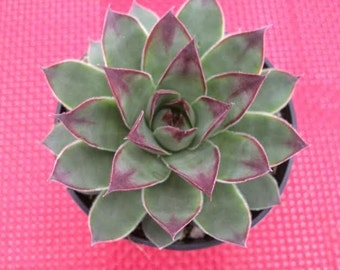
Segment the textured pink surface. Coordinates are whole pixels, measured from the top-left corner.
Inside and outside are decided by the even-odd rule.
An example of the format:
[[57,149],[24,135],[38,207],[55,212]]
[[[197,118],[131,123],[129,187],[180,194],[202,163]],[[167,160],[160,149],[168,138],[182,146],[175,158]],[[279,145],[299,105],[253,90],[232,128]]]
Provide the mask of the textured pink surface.
[[[90,236],[85,215],[78,209],[61,185],[46,182],[53,164],[53,157],[40,143],[52,125],[56,102],[49,89],[40,68],[66,58],[79,58],[86,50],[89,39],[99,39],[104,12],[109,1],[81,0],[29,0],[2,0],[0,4],[0,69],[0,184],[0,269],[248,269],[340,269],[340,263],[340,171],[338,167],[340,160],[339,114],[340,110],[340,37],[339,33],[340,17],[340,3],[336,0],[330,1],[308,0],[300,1],[256,0],[221,1],[227,17],[226,25],[229,31],[241,29],[245,30],[273,24],[267,33],[266,44],[266,56],[278,67],[303,76],[298,84],[294,97],[300,133],[311,145],[296,158],[291,177],[282,199],[282,205],[274,209],[266,219],[251,232],[247,249],[226,245],[193,252],[160,251],[124,241],[90,247]],[[161,15],[172,7],[177,7],[183,2],[178,0],[140,0],[141,3],[154,9]],[[111,0],[111,6],[121,11],[127,11],[131,1]]]

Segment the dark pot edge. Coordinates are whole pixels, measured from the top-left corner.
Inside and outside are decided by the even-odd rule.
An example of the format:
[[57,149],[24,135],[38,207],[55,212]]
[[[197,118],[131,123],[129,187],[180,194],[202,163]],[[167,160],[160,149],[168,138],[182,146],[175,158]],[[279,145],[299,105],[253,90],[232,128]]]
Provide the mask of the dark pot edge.
[[[178,241],[165,248],[169,250],[195,250],[212,247],[224,243],[213,238],[208,236],[208,237],[200,239],[192,240],[188,242]],[[293,163],[293,157],[277,167],[278,170],[282,176],[282,180],[281,180],[279,185],[280,194],[282,194],[285,187],[288,181],[290,173]],[[85,200],[88,195],[86,194],[82,194],[78,191],[67,188],[68,192],[72,198],[83,212],[88,215],[91,208],[85,203]],[[287,121],[295,128],[297,127],[296,118],[294,107],[291,100],[281,111],[282,117]],[[272,208],[268,208],[257,212],[256,217],[252,219],[251,227],[254,227],[256,225],[269,213]],[[148,245],[146,246],[157,247],[147,239],[130,234],[127,239],[139,244]],[[264,65],[267,69],[268,68],[274,67],[267,59]],[[57,109],[57,113],[60,113],[62,110],[62,104],[58,103]]]

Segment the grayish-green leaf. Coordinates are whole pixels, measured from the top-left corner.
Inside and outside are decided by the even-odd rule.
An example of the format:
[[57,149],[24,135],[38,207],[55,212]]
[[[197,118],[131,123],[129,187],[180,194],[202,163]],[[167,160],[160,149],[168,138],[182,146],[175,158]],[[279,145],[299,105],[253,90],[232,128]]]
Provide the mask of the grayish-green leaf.
[[170,171],[162,161],[156,155],[149,153],[130,142],[125,142],[117,151],[113,161],[110,185],[108,191],[108,193],[113,191],[141,189],[158,184],[166,180],[170,176]]
[[196,224],[206,233],[219,240],[225,242],[231,242],[240,245],[245,246],[245,241],[246,241],[251,222],[251,218],[249,210],[245,201],[240,193],[233,184],[225,184],[217,183],[213,193],[212,200],[205,198],[202,210],[195,220]]
[[43,142],[43,144],[49,148],[54,154],[58,155],[64,147],[71,143],[75,141],[77,139],[60,123],[55,125]]
[[210,139],[219,149],[221,154],[221,161],[217,179],[228,182],[239,182],[255,178],[263,175],[269,172],[270,168],[266,154],[263,148],[256,139],[245,134],[237,133],[228,131],[224,131]]
[[90,44],[88,51],[88,62],[93,65],[101,67],[105,66],[104,57],[103,55],[101,42],[91,41]]
[[80,141],[76,141],[65,148],[57,158],[54,167],[53,172],[49,179],[57,181],[73,189],[84,191],[93,191],[102,190],[108,187],[110,178],[111,167],[114,154],[113,152],[104,151],[91,147]]
[[281,118],[266,113],[248,112],[243,117],[236,125],[231,127],[231,130],[245,133],[254,136],[264,148],[268,157],[271,166],[275,166],[283,162],[291,157],[306,146],[306,144],[293,127],[287,122]]
[[224,30],[224,24],[222,11],[217,1],[213,0],[208,1],[206,0],[190,0],[192,1],[187,1],[178,14],[178,17],[183,23],[186,26],[192,37],[194,37],[196,42],[198,46],[198,50],[201,56],[205,52],[215,43],[223,36]]
[[237,187],[242,194],[251,210],[259,210],[271,207],[280,203],[280,195],[278,187],[277,182],[273,176],[269,174],[246,182],[236,184]]
[[143,190],[143,203],[146,210],[149,214],[164,230],[170,234],[173,239],[177,233],[181,230],[193,219],[194,219],[201,209],[203,198],[202,193],[191,185],[175,174],[173,172],[166,181],[160,184]]
[[136,69],[140,69],[141,65],[141,59],[143,47],[146,39],[146,34],[136,19],[128,15],[123,14],[108,10],[105,21],[102,42],[105,60],[108,67],[114,67]]
[[241,72],[258,74],[262,69],[264,58],[264,46],[263,41],[265,28],[249,32],[245,32],[228,36],[212,47],[202,58],[202,63],[205,74],[207,78],[214,75],[229,72]]
[[114,192],[103,197],[103,193],[99,194],[92,207],[89,214],[89,224],[92,236],[92,244],[107,241],[115,241],[124,238],[132,232],[142,220],[145,215],[145,211],[141,202],[141,191],[130,191],[128,192]]
[[263,73],[266,77],[264,82],[254,102],[249,110],[254,111],[262,111],[271,113],[275,113],[281,110],[290,100],[293,93],[294,86],[298,79],[297,77],[285,72],[273,69],[269,69],[264,71]]
[[137,18],[142,25],[143,25],[145,29],[149,32],[157,21],[158,20],[158,16],[152,11],[146,8],[139,4],[135,1],[133,1],[131,9],[129,13],[133,16]]
[[89,98],[102,96],[112,97],[111,91],[108,84],[104,71],[98,68],[80,61],[72,60],[61,62],[44,69],[44,72],[49,83],[58,100],[66,107],[70,109],[80,104]]
[[172,237],[156,222],[148,215],[146,215],[142,221],[142,225],[143,231],[148,239],[160,249],[162,249],[170,245],[174,242],[182,237],[182,233],[180,232],[176,235],[175,239],[172,239]]
[[103,150],[114,151],[123,143],[123,140],[128,133],[128,130],[123,122],[115,101],[113,98],[92,98],[82,103],[73,110],[63,114],[57,115],[57,118],[63,122],[63,123],[70,131],[74,136],[92,146]]

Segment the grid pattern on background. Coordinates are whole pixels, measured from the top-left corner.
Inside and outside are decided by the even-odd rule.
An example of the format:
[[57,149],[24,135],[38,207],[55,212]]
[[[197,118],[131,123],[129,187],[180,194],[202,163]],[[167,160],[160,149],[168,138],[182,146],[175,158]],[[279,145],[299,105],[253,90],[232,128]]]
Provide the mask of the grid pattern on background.
[[[226,24],[228,31],[245,30],[273,24],[266,36],[266,55],[277,67],[302,76],[293,99],[295,104],[300,132],[310,146],[296,158],[291,177],[282,199],[281,206],[274,209],[266,219],[250,233],[247,250],[227,244],[204,250],[185,252],[161,251],[124,241],[90,247],[90,236],[85,215],[76,207],[61,185],[46,182],[53,164],[53,157],[40,143],[52,125],[56,102],[48,87],[40,68],[66,58],[79,58],[86,51],[88,40],[100,38],[102,21],[107,5],[121,11],[127,11],[132,1],[114,0],[44,0],[2,0],[0,4],[0,60],[0,183],[0,269],[198,269],[340,269],[340,171],[338,167],[340,160],[340,123],[338,115],[340,108],[340,72],[340,37],[338,33],[340,22],[340,5],[337,0],[331,1],[305,0],[301,1],[259,0],[220,1],[227,18]],[[181,6],[182,0],[140,0],[139,2],[155,10],[160,15],[171,8]]]

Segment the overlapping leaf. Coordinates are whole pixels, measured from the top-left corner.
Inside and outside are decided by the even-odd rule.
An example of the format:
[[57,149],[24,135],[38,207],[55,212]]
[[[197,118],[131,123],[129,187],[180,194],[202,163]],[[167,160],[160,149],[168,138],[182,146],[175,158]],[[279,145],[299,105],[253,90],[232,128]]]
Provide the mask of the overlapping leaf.
[[113,241],[121,239],[129,235],[142,220],[145,215],[145,211],[141,202],[141,191],[131,191],[129,192],[115,192],[103,197],[103,193],[99,194],[91,208],[89,215],[89,224],[92,236],[92,244],[107,241]]
[[61,123],[55,125],[43,142],[43,144],[49,148],[54,154],[58,155],[64,147],[73,142],[77,139],[72,135],[70,133]]
[[111,151],[115,151],[122,143],[124,138],[128,134],[128,130],[122,120],[118,109],[115,100],[111,98],[93,98],[84,102],[73,110],[56,116],[56,118],[60,120],[74,136],[92,146],[97,148]]
[[154,91],[154,86],[150,76],[146,73],[137,70],[109,68],[105,68],[105,70],[107,77],[112,93],[116,100],[123,119],[126,125],[130,127],[134,124],[141,111],[145,109],[148,102],[150,98]]
[[271,207],[280,203],[280,195],[278,186],[277,182],[273,176],[269,174],[267,174],[259,178],[249,181],[237,184],[236,186],[242,194],[246,201],[250,210],[259,210]]
[[108,67],[114,67],[134,69],[140,69],[141,63],[141,57],[143,48],[146,38],[146,34],[136,19],[128,15],[114,12],[115,11],[108,10],[106,16],[102,40],[105,61]]
[[218,175],[218,180],[229,182],[240,182],[262,176],[270,171],[268,160],[265,152],[263,148],[256,139],[248,135],[244,134],[227,131],[224,131],[210,139],[219,148],[221,155],[221,163]]
[[228,36],[217,44],[203,56],[202,61],[203,68],[206,76],[208,78],[214,75],[227,72],[241,72],[258,74],[262,68],[264,59],[263,46],[263,41],[265,28],[249,32],[245,32]]
[[162,76],[158,85],[157,88],[162,89],[172,89],[177,91],[184,99],[190,103],[200,96],[205,94],[206,90],[206,86],[202,68],[201,66],[200,59],[193,40],[189,44],[182,49],[172,61],[165,72]]
[[49,83],[55,95],[62,104],[69,109],[73,108],[90,98],[94,97],[103,96],[112,97],[112,95],[104,73],[101,69],[98,68],[80,61],[70,60],[69,61],[61,62],[44,69],[44,72]]
[[109,187],[108,192],[123,190],[132,190],[145,188],[162,182],[166,180],[170,174],[170,171],[158,157],[143,150],[129,142],[125,142],[116,152],[113,161]]
[[165,70],[172,60],[183,47],[188,44],[191,38],[187,31],[181,22],[176,18],[172,12],[168,12],[164,17],[160,19],[152,30],[146,41],[143,53],[142,64],[142,69],[151,74],[154,82],[158,82],[158,81]]
[[252,111],[262,111],[271,113],[275,113],[281,110],[288,103],[291,98],[295,84],[299,78],[285,72],[273,69],[268,69],[270,70],[265,70],[262,74],[266,76],[265,80],[255,100],[249,110]]
[[220,152],[218,148],[214,145],[210,143],[206,142],[200,145],[199,147],[194,150],[187,150],[175,153],[168,157],[164,157],[164,161],[167,163],[169,168],[174,172],[209,196],[211,196],[212,192],[214,188],[219,167],[220,163]]
[[103,151],[97,149],[89,146],[83,142],[77,141],[65,148],[57,158],[54,167],[53,172],[49,179],[57,181],[75,190],[88,191],[104,190],[108,186],[110,177],[111,166],[114,154],[113,152]]
[[244,246],[246,241],[251,222],[251,218],[249,210],[245,201],[240,193],[234,185],[217,183],[211,200],[205,198],[201,213],[196,217],[195,221],[204,232],[221,241],[225,242],[229,242]]
[[153,136],[152,132],[147,125],[145,120],[143,116],[144,116],[144,112],[142,111],[135,123],[131,129],[127,137],[127,139],[142,148],[149,152],[157,154],[168,155],[169,153],[157,142]]
[[226,118],[221,125],[219,129],[223,129],[233,124],[239,120],[247,110],[255,99],[265,78],[264,76],[242,73],[226,73],[212,77],[208,82],[208,95],[220,101],[232,103],[233,105],[228,114]]
[[224,121],[228,113],[232,107],[232,104],[222,102],[218,100],[205,96],[204,96],[196,100],[193,104],[193,108],[195,112],[197,121],[196,119],[197,135],[193,145],[196,146],[203,141],[218,128],[220,124]]
[[203,199],[202,193],[197,189],[187,183],[173,172],[168,179],[163,183],[143,190],[143,201],[145,209],[154,220],[167,232],[168,232],[173,239],[179,231],[183,229],[190,221],[194,219],[201,210]]
[[135,1],[133,1],[131,9],[129,13],[133,16],[138,19],[141,24],[142,24],[147,31],[150,31],[157,21],[158,19],[157,15],[152,11],[146,8],[139,4]]
[[268,114],[263,113],[247,112],[244,116],[235,126],[231,127],[232,130],[249,134],[256,138],[264,148],[268,157],[270,165],[275,166],[283,162],[291,157],[307,145],[290,124],[281,118]]
[[190,33],[192,37],[194,37],[197,44],[200,55],[201,55],[205,52],[215,43],[221,38],[224,32],[224,24],[222,11],[218,4],[215,0],[210,1],[202,0],[193,0],[185,3],[178,13],[178,17],[183,23],[186,27]]

